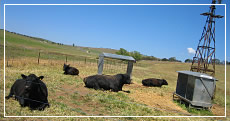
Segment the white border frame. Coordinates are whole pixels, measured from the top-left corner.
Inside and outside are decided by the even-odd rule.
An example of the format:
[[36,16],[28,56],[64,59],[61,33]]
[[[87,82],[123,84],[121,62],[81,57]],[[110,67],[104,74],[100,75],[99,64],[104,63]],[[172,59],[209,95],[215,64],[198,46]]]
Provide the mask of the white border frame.
[[[226,117],[226,17],[226,4],[4,4],[4,117],[185,117],[189,118],[196,117]],[[96,5],[102,5],[106,6],[110,5],[114,6],[115,5],[123,6],[128,5],[135,5],[133,6],[146,5],[150,6],[157,5],[170,5],[168,6],[177,5],[179,6],[186,5],[192,6],[197,5],[214,5],[218,6],[219,5],[224,5],[225,7],[225,39],[225,116],[6,116],[5,107],[5,10],[6,6],[12,6],[19,5],[29,6],[30,5],[39,6],[43,5],[48,6],[57,6],[66,5],[70,6],[81,5],[87,6]]]

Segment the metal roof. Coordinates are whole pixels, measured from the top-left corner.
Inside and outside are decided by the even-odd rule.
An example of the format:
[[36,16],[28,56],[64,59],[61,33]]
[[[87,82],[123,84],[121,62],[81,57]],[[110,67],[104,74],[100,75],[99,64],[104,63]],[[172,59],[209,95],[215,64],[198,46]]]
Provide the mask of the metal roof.
[[217,82],[217,79],[211,76],[204,73],[197,72],[187,71],[178,71],[176,72],[181,73],[194,76],[197,77],[209,79],[216,80]]
[[133,57],[129,56],[117,55],[118,54],[105,53],[101,53],[99,56],[110,58],[124,60],[126,60],[135,62],[136,61]]

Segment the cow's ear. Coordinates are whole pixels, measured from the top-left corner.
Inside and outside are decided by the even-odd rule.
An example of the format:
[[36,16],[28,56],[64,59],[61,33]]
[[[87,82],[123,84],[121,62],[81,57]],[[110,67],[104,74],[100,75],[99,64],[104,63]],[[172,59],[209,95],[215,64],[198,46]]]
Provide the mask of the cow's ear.
[[28,78],[27,77],[26,75],[22,74],[21,73],[21,77],[24,79]]
[[37,77],[41,80],[45,77],[43,76],[42,76]]

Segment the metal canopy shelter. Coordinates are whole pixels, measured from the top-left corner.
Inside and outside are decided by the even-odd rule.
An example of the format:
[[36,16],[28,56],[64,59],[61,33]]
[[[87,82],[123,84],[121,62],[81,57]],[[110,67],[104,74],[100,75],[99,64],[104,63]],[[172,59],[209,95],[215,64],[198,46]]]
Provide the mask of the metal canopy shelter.
[[128,64],[126,73],[131,76],[133,67],[133,63],[137,62],[136,61],[133,57],[129,56],[118,55],[116,54],[106,53],[102,53],[99,55],[98,70],[98,75],[102,75],[103,70],[104,58],[110,58],[115,59],[124,60],[128,61]]

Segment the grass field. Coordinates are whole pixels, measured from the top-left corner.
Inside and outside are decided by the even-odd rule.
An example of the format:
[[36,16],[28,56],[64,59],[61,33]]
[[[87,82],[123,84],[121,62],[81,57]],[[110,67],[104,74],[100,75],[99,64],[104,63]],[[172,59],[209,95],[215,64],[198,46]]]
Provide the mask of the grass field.
[[[42,79],[48,88],[49,95],[48,99],[51,106],[43,111],[31,111],[27,108],[21,108],[18,102],[12,99],[6,100],[6,116],[90,116],[94,115],[99,116],[174,116],[197,115],[214,115],[212,116],[224,115],[224,106],[225,102],[224,93],[225,80],[224,73],[224,65],[217,65],[216,70],[216,78],[219,79],[217,86],[216,97],[214,100],[214,105],[211,112],[200,110],[189,110],[184,106],[172,101],[172,93],[176,90],[177,72],[175,71],[189,70],[191,64],[183,63],[164,62],[154,61],[140,61],[133,69],[132,80],[134,84],[124,86],[123,90],[129,90],[131,93],[119,92],[118,93],[107,91],[98,91],[84,87],[83,78],[97,73],[97,67],[96,63],[88,64],[90,63],[74,62],[70,61],[69,63],[80,70],[80,76],[74,76],[64,75],[62,69],[64,57],[59,59],[53,58],[43,58],[42,64],[36,64],[37,58],[37,50],[41,50],[45,52],[57,53],[54,55],[58,55],[66,54],[76,56],[85,56],[94,58],[98,56],[99,53],[104,51],[109,52],[114,52],[115,50],[104,49],[82,48],[86,50],[91,50],[91,53],[87,53],[78,47],[63,46],[44,43],[22,36],[9,33],[6,34],[7,46],[6,55],[10,55],[9,59],[14,56],[14,62],[8,67],[6,67],[5,86],[6,84],[6,96],[9,92],[10,88],[16,79],[21,78],[20,76],[22,73],[27,75],[33,73],[38,76],[42,75],[46,78]],[[224,120],[224,118],[163,118],[165,117],[157,118],[139,118],[128,117],[124,118],[47,118],[37,118],[37,120],[74,120],[78,119],[85,120],[164,120]],[[143,87],[140,80],[151,77],[163,78],[168,81],[169,85],[161,88],[147,87]],[[0,74],[3,75],[3,50],[2,41],[0,42],[1,56],[0,65],[1,67]],[[3,89],[4,91],[3,81],[1,81],[1,86],[0,88],[1,92],[1,117],[3,117]],[[230,109],[230,91],[227,87],[227,108]],[[33,120],[33,118],[13,118],[16,120]],[[229,88],[230,77],[229,73],[227,73],[227,78],[228,86]],[[227,72],[230,72],[230,66],[227,66]],[[111,68],[116,68],[116,66],[112,64]],[[7,120],[7,118],[1,118],[0,120]],[[3,40],[1,35],[0,39]],[[3,79],[1,75],[1,80]]]

